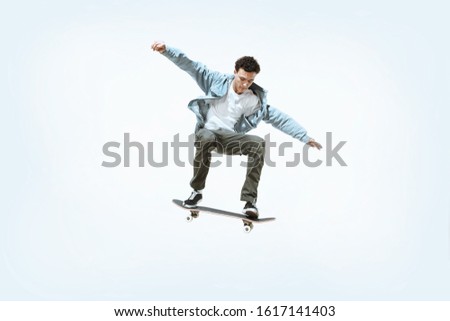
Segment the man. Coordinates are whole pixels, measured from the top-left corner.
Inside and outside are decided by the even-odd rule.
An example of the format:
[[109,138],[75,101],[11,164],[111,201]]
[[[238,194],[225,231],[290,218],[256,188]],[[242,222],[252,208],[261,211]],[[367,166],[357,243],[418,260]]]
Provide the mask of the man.
[[150,48],[155,51],[159,52],[185,71],[194,79],[205,94],[189,102],[188,107],[195,113],[197,120],[195,131],[195,143],[196,151],[194,159],[194,173],[190,184],[193,190],[189,198],[184,201],[184,207],[195,208],[202,199],[202,191],[204,187],[210,164],[211,151],[215,149],[220,153],[231,155],[248,155],[246,180],[241,191],[241,201],[245,202],[243,213],[252,218],[257,218],[259,214],[256,205],[258,185],[264,161],[264,140],[257,136],[245,134],[250,130],[254,128],[263,120],[292,137],[320,150],[323,146],[308,136],[306,130],[290,117],[267,103],[265,90],[253,82],[260,71],[259,63],[252,57],[244,56],[236,61],[233,75],[225,74],[209,70],[204,64],[191,60],[180,50],[167,46],[162,42],[154,42]]

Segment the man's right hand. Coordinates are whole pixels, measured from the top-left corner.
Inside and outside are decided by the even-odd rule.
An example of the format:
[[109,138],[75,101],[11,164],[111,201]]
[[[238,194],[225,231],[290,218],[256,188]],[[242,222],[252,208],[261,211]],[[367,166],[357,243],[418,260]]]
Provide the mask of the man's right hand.
[[314,139],[311,138],[307,143],[307,145],[311,146],[312,147],[317,148],[319,151],[322,147],[322,145],[314,140]]
[[152,44],[151,49],[154,51],[158,51],[156,52],[162,53],[166,50],[166,46],[164,42],[159,42],[156,41]]

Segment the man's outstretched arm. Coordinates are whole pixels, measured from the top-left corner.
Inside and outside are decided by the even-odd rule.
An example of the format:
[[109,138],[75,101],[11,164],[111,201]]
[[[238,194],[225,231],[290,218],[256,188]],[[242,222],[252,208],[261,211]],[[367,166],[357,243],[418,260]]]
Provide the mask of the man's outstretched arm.
[[296,139],[298,139],[304,143],[312,147],[316,148],[320,150],[323,146],[307,135],[307,131],[297,122],[291,117],[272,106],[268,106],[268,111],[267,115],[264,120],[265,122],[270,124],[274,127],[291,136]]
[[186,56],[182,51],[168,46],[163,42],[154,42],[151,47],[152,50],[160,53],[166,57],[174,63],[181,69],[185,71],[194,79],[205,94],[208,94],[213,83],[221,78],[222,74],[217,72],[210,71],[205,65],[199,62],[193,61]]

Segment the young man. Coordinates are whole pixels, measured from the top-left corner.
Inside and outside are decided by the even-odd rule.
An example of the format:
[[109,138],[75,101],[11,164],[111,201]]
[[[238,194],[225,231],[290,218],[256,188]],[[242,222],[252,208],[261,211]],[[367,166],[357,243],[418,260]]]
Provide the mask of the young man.
[[263,120],[292,137],[320,150],[323,146],[308,136],[306,130],[290,117],[273,107],[267,104],[266,91],[253,82],[260,71],[260,67],[258,63],[253,57],[245,56],[236,61],[233,75],[225,74],[209,70],[204,64],[190,60],[181,50],[167,46],[162,42],[154,42],[151,48],[165,56],[180,68],[188,73],[197,83],[205,95],[189,102],[188,107],[195,113],[197,120],[195,131],[195,143],[196,151],[194,159],[194,173],[190,184],[193,190],[189,198],[184,203],[184,207],[195,208],[202,199],[202,191],[204,187],[210,164],[211,151],[215,149],[220,153],[232,155],[248,155],[246,180],[241,191],[241,201],[246,202],[242,212],[252,218],[257,218],[259,213],[256,206],[257,190],[262,168],[264,164],[264,140],[257,136],[245,134],[250,130],[254,128]]

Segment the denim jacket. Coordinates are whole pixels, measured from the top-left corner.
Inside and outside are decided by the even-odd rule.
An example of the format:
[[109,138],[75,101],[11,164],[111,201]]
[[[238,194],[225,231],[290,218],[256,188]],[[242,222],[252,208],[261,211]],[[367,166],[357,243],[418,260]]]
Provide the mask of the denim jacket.
[[[187,73],[196,81],[198,85],[205,94],[190,101],[187,107],[193,111],[197,119],[196,131],[205,126],[207,112],[211,101],[222,97],[227,94],[230,85],[234,78],[234,74],[226,74],[210,70],[202,63],[193,61],[186,56],[183,52],[178,49],[166,46],[166,50],[162,54]],[[306,143],[310,140],[305,129],[293,119],[289,116],[272,106],[267,104],[267,91],[255,83],[249,87],[259,99],[260,107],[257,111],[248,116],[242,115],[235,125],[234,130],[239,133],[245,133],[257,127],[261,120],[262,120],[294,138]]]

